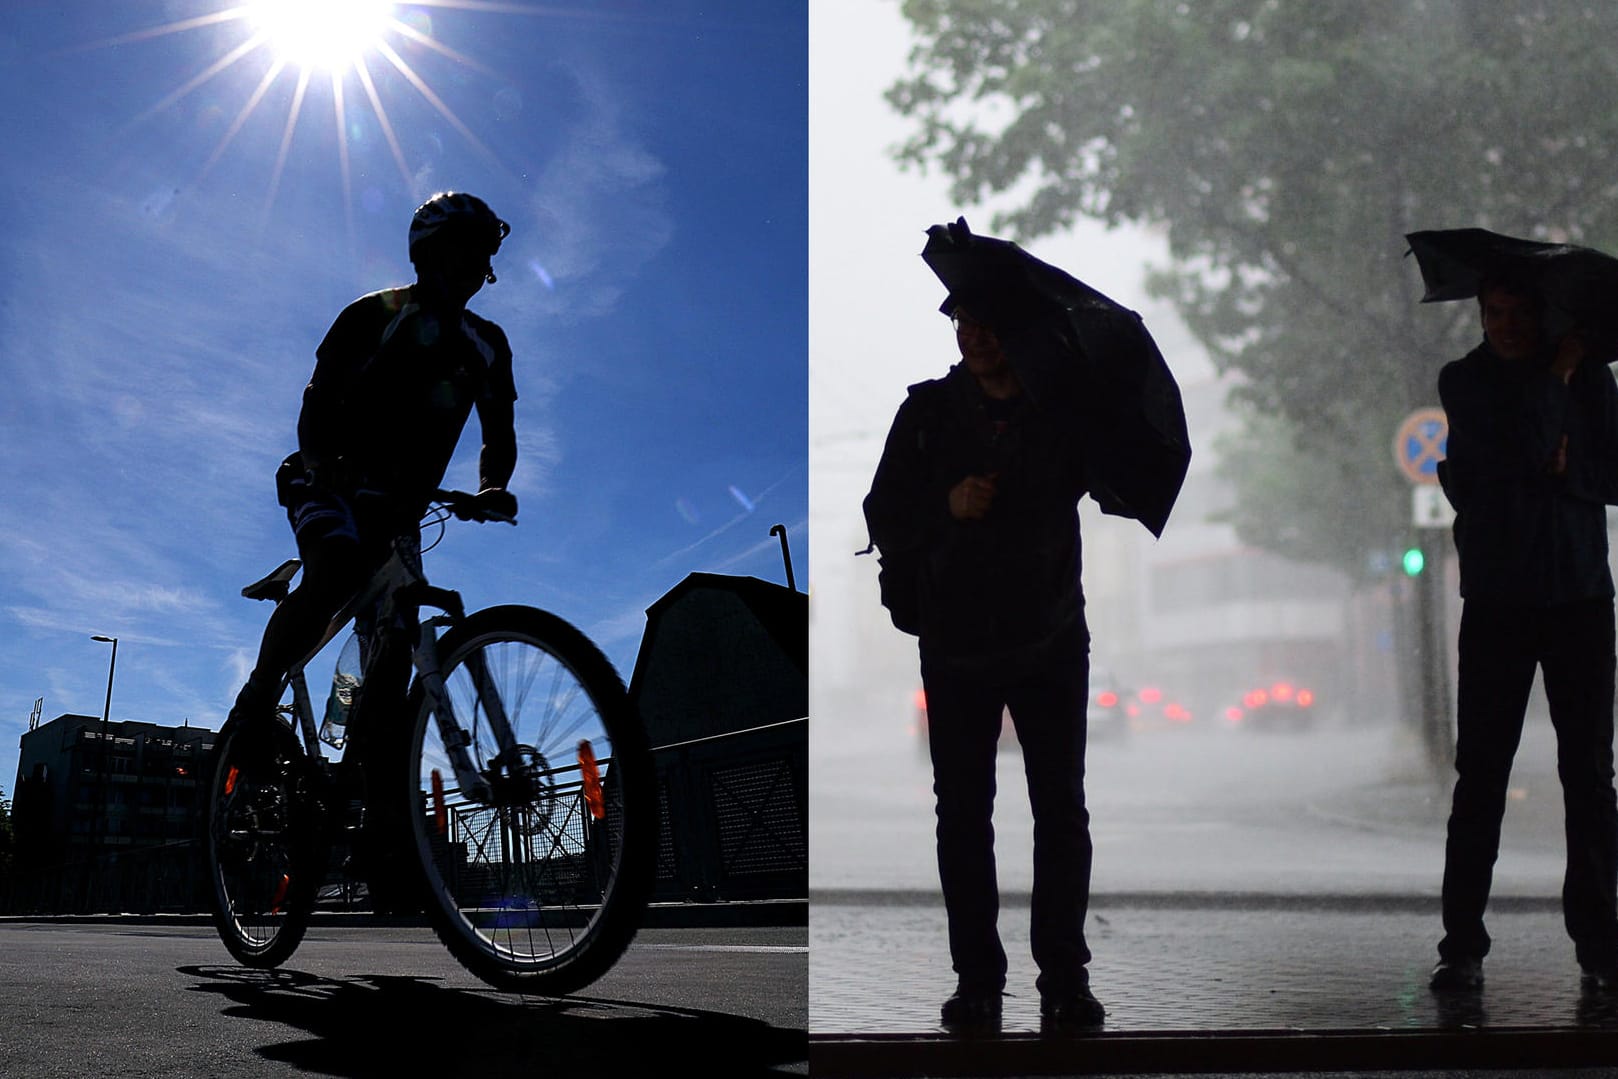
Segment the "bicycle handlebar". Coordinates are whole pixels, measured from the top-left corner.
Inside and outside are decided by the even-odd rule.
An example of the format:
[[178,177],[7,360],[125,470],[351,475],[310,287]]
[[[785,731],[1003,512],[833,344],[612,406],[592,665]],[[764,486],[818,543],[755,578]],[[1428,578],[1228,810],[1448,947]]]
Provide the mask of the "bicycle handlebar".
[[475,494],[459,491],[441,489],[435,491],[432,497],[433,501],[440,504],[458,519],[477,522],[499,522],[514,525],[518,522],[515,517],[494,513],[480,507]]

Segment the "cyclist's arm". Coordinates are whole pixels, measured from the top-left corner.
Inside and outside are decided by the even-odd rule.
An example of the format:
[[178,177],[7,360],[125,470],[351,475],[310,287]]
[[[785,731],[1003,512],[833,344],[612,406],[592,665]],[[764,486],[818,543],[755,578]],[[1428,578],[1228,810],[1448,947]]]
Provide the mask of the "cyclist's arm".
[[477,320],[485,338],[493,348],[495,355],[486,385],[476,404],[482,436],[482,446],[479,463],[479,490],[505,489],[514,470],[517,456],[517,443],[514,424],[514,405],[517,397],[512,368],[512,352],[504,333],[497,324],[483,320]]
[[514,470],[517,456],[517,446],[514,425],[514,401],[501,397],[488,399],[479,403],[477,408],[483,439],[479,462],[479,490],[494,488],[505,489]]

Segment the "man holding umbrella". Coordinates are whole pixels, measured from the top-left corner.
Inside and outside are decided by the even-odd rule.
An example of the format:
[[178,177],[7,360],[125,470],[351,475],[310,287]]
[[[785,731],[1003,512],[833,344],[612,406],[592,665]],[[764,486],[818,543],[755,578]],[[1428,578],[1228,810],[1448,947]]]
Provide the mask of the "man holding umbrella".
[[[913,594],[916,609],[902,613],[883,585],[897,624],[918,635],[937,808],[937,853],[957,989],[941,1006],[942,1024],[957,1033],[993,1033],[1000,1025],[1007,961],[997,930],[998,899],[992,829],[996,744],[1008,709],[1020,743],[1035,823],[1031,939],[1044,1032],[1060,1034],[1099,1026],[1105,1010],[1090,991],[1084,930],[1092,856],[1083,785],[1089,667],[1077,502],[1089,489],[1109,510],[1140,517],[1160,532],[1189,460],[1177,390],[1137,317],[1010,244],[971,235],[963,222],[932,228],[924,257],[951,290],[942,308],[954,325],[960,359],[944,377],[912,386],[895,419],[864,507],[873,543],[883,551],[884,575],[907,575],[895,592]],[[1071,372],[1090,331],[1104,335],[1119,316],[1140,356],[1116,349],[1107,362],[1134,363],[1137,389],[1147,367],[1159,400],[1172,399],[1169,442],[1178,442],[1170,487],[1110,469],[1085,415],[1128,409],[1097,394],[1080,400]]]
[[[1450,428],[1440,479],[1456,512],[1455,535],[1461,574],[1456,779],[1448,831],[1442,901],[1444,932],[1431,982],[1434,991],[1471,990],[1483,984],[1482,961],[1491,946],[1483,919],[1496,858],[1512,760],[1520,738],[1536,665],[1541,671],[1558,744],[1558,768],[1564,795],[1568,860],[1563,891],[1564,918],[1588,989],[1618,990],[1618,811],[1613,785],[1614,587],[1608,564],[1606,504],[1618,504],[1618,389],[1606,365],[1587,353],[1587,337],[1547,304],[1546,277],[1529,264],[1493,258],[1475,279],[1484,343],[1440,372],[1439,392]],[[1431,300],[1438,289],[1420,233],[1411,245],[1422,260]]]

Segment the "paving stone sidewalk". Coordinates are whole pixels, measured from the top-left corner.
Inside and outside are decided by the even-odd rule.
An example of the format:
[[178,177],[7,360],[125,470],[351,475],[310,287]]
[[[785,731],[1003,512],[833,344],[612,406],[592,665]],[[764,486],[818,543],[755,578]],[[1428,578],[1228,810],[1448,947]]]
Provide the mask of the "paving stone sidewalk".
[[[1436,901],[1429,897],[1303,897],[1188,895],[1095,898],[1088,923],[1093,989],[1108,1008],[1108,1032],[1523,1029],[1618,1028],[1618,1000],[1581,993],[1578,969],[1554,899],[1501,900],[1488,916],[1494,944],[1482,993],[1459,1001],[1436,996],[1426,988],[1440,926]],[[935,898],[913,893],[830,893],[810,897],[810,1034],[936,1034],[939,1003],[952,987],[943,910]],[[1008,1033],[1038,1029],[1038,999],[1028,947],[1028,908],[1015,900],[1002,908],[1000,926],[1010,962],[1004,1026]]]

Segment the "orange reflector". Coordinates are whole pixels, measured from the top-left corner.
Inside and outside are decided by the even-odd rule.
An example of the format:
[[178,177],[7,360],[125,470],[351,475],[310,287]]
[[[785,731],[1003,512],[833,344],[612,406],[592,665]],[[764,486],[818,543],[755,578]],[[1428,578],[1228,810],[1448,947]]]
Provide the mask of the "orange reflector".
[[276,891],[270,910],[270,914],[279,914],[281,906],[285,899],[289,889],[290,879],[288,875],[283,874]]
[[224,790],[227,795],[232,794],[239,775],[239,768],[233,764],[228,770]]
[[433,805],[435,832],[439,835],[444,835],[447,830],[447,815],[441,771],[434,768],[431,772],[431,790]]
[[588,739],[578,742],[578,758],[581,774],[583,797],[593,819],[600,820],[605,816],[604,800],[598,766],[590,743]]

